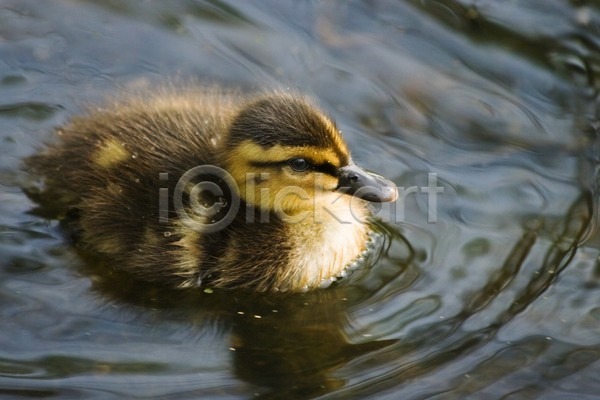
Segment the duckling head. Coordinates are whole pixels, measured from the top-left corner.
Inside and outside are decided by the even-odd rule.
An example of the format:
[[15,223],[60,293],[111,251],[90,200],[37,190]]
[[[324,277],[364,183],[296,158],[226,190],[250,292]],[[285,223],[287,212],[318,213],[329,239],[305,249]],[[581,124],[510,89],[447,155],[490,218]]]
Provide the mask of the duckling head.
[[265,96],[249,102],[233,120],[224,148],[224,165],[238,185],[240,196],[247,204],[288,216],[293,216],[336,201],[340,197],[347,195],[369,202],[388,202],[397,199],[397,189],[392,182],[378,175],[366,171],[354,164],[345,141],[334,122],[306,99],[295,96],[278,94]]

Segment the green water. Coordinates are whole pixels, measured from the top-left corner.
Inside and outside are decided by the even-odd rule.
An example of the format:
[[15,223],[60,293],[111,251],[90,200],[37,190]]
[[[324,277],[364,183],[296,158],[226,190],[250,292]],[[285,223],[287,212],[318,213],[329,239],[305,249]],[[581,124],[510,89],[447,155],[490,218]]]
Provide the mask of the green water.
[[[598,229],[599,172],[600,7],[593,1],[478,1],[454,0],[297,2],[293,1],[54,1],[0,0],[0,398],[243,398],[504,399],[593,399],[600,394],[600,240]],[[21,161],[51,140],[53,128],[105,97],[167,82],[217,82],[232,88],[253,89],[271,85],[297,88],[316,98],[337,120],[358,163],[391,179],[403,189],[426,187],[431,173],[445,191],[438,196],[433,223],[428,197],[418,190],[394,208],[382,209],[387,250],[380,259],[333,288],[299,295],[269,296],[235,292],[177,292],[143,285],[117,273],[87,265],[63,237],[57,223],[30,212],[35,206],[20,189],[34,180],[21,168]]]

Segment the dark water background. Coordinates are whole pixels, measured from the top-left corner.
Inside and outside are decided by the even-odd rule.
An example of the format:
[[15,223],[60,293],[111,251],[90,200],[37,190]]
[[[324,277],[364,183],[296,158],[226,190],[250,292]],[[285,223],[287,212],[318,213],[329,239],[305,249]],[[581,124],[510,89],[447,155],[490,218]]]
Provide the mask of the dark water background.
[[[600,238],[598,233],[600,41],[600,4],[592,1],[541,0],[271,1],[50,1],[0,0],[0,398],[248,398],[259,395],[265,398],[482,399],[600,399]],[[56,223],[27,212],[34,206],[19,188],[31,181],[19,164],[51,138],[51,129],[110,94],[123,93],[168,81],[214,82],[249,89],[275,84],[298,88],[316,98],[338,121],[359,163],[393,179],[399,187],[426,187],[428,174],[435,172],[444,191],[438,198],[436,223],[428,223],[427,196],[412,193],[386,226],[389,251],[369,269],[332,288],[296,296],[263,296],[226,292],[203,293],[163,291],[88,267],[62,238]]]

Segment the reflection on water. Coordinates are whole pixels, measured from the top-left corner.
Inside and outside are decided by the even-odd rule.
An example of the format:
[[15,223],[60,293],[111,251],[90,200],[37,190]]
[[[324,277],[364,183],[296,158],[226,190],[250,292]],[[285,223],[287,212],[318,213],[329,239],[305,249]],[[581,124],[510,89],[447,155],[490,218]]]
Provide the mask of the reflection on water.
[[[600,9],[590,1],[476,1],[265,2],[175,1],[169,3],[62,1],[52,3],[8,0],[0,4],[0,313],[0,393],[5,397],[111,398],[157,396],[176,398],[304,398],[325,395],[335,398],[476,398],[595,397],[599,391],[600,276],[598,95],[600,72]],[[357,161],[406,187],[426,187],[428,173],[436,173],[445,192],[438,197],[437,223],[427,223],[427,197],[410,193],[395,213],[403,220],[382,225],[389,244],[383,257],[333,288],[300,295],[270,296],[233,292],[175,292],[145,285],[104,266],[94,266],[67,244],[56,222],[30,213],[33,205],[20,189],[33,180],[20,167],[22,159],[40,149],[52,130],[90,103],[97,104],[109,93],[125,92],[167,80],[223,82],[234,87],[253,88],[271,84],[297,87],[318,99],[338,119]]]
[[[335,377],[334,371],[350,360],[390,346],[397,340],[367,341],[363,343],[351,343],[341,329],[349,323],[344,306],[352,301],[345,290],[341,289],[314,292],[301,296],[263,296],[246,293],[200,293],[191,291],[174,294],[170,291],[145,287],[143,296],[139,295],[140,285],[124,288],[121,279],[114,282],[98,280],[96,287],[104,295],[154,311],[153,320],[160,324],[167,320],[183,322],[189,332],[212,331],[228,350],[231,372],[238,378],[252,385],[254,393],[261,394],[266,398],[271,397],[268,393],[274,390],[277,398],[327,393],[344,385],[345,379]],[[200,395],[205,393],[203,388],[194,387],[187,395]],[[203,357],[203,351],[194,351],[198,357]]]

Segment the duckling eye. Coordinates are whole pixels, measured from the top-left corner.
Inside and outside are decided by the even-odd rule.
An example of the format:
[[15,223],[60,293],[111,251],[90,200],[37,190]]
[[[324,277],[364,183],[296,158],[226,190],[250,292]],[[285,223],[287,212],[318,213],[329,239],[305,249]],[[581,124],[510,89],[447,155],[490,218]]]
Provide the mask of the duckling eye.
[[300,172],[306,171],[310,166],[309,162],[306,160],[302,158],[296,158],[288,161],[288,165],[295,171]]

